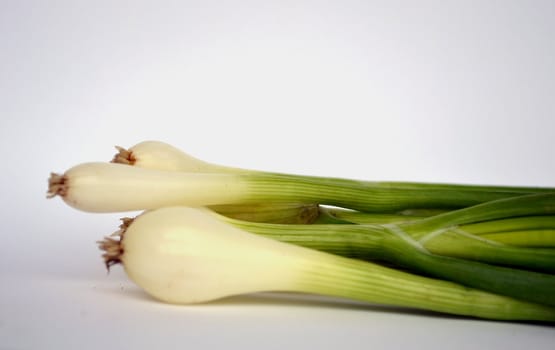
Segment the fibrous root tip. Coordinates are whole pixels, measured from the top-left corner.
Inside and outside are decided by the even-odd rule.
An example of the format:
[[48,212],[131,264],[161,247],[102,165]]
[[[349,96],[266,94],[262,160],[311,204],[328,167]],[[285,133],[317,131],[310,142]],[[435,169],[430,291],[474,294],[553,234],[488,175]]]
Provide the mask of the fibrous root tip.
[[113,159],[110,161],[113,163],[129,165],[133,165],[135,162],[135,158],[133,155],[132,151],[131,151],[119,146],[115,146],[115,147],[118,151],[118,153],[114,155]]
[[52,172],[48,181],[48,185],[47,198],[51,198],[56,196],[57,195],[64,197],[66,194],[67,190],[66,177],[63,175],[57,174]]

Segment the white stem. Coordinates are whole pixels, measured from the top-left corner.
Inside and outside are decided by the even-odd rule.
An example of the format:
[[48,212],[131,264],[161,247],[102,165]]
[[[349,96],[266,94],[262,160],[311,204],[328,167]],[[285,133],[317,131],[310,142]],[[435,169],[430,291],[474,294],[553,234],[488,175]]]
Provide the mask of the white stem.
[[184,304],[204,302],[232,295],[273,290],[294,290],[300,282],[302,267],[306,255],[313,255],[307,249],[279,242],[248,233],[218,220],[205,210],[183,207],[174,207],[155,210],[139,216],[133,221],[122,235],[121,247],[123,252],[120,259],[129,277],[153,296],[163,301]]
[[163,142],[155,141],[144,141],[128,149],[117,147],[118,152],[111,161],[117,163],[134,165],[138,167],[170,171],[177,171],[201,173],[247,173],[251,171],[241,169],[218,165],[206,162],[192,156],[175,147]]
[[[253,174],[258,172],[218,165],[206,162],[192,156],[173,146],[163,142],[155,141],[144,141],[128,149],[116,146],[118,152],[113,158],[111,162],[149,169],[195,173],[249,174]],[[211,209],[230,217],[247,221],[298,224],[312,223],[318,217],[319,209],[317,204],[308,205],[301,203],[278,203],[266,202],[251,204],[234,204],[210,206]]]
[[178,172],[162,171],[109,163],[85,163],[76,166],[67,171],[63,176],[52,174],[48,196],[60,195],[67,204],[78,209],[91,212],[116,212],[153,209],[165,206],[180,205],[199,206],[240,202],[245,198],[247,185],[238,176],[230,174],[200,174]]

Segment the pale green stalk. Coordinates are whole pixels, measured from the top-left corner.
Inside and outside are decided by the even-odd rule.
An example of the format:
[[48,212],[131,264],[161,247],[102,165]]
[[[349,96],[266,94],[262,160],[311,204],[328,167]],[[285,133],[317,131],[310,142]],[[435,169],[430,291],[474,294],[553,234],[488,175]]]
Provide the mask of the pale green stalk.
[[550,273],[555,273],[555,249],[523,247],[508,245],[466,234],[462,231],[456,229],[443,231],[436,235],[431,235],[429,239],[420,239],[419,242],[431,252],[436,254],[460,258],[461,259],[477,261],[492,264],[510,266]]
[[555,216],[543,215],[541,216],[526,216],[480,222],[472,224],[461,225],[461,228],[466,232],[477,235],[487,234],[499,232],[516,231],[539,230],[551,230],[555,229]]
[[[551,249],[542,249],[510,246],[469,233],[490,230],[506,229],[510,227],[543,227],[548,226],[552,223],[552,219],[542,219],[542,215],[552,215],[555,211],[555,193],[550,193],[521,196],[489,202],[470,207],[443,213],[425,218],[399,221],[397,216],[394,224],[386,224],[389,228],[404,232],[424,246],[432,253],[500,265],[512,266],[546,272],[555,272],[555,252]],[[349,214],[359,219],[367,214],[348,212],[334,209],[330,209],[331,217],[338,220],[349,219]],[[545,234],[540,235],[536,234],[536,244],[546,247],[550,247],[550,236]],[[536,223],[532,220],[525,220],[526,215],[538,219]],[[334,210],[340,215],[333,215]],[[521,235],[521,241],[526,239]],[[325,219],[319,222],[326,223]],[[328,223],[334,223],[331,219]],[[470,232],[466,231],[468,227]]]
[[328,262],[314,265],[311,274],[306,277],[296,291],[301,292],[307,292],[353,299],[367,302],[418,308],[454,314],[501,320],[536,320],[553,322],[555,318],[555,309],[544,305],[532,304],[518,301],[514,299],[483,292],[476,289],[462,288],[458,285],[443,281],[427,279],[377,265],[355,260],[335,257]]
[[227,218],[219,216],[220,219],[244,230],[277,240],[339,255],[358,259],[384,261],[424,274],[452,281],[498,294],[506,295],[517,298],[555,306],[555,297],[552,293],[555,289],[555,276],[547,274],[533,272],[490,265],[434,254],[427,250],[427,246],[420,244],[401,232],[390,231],[387,227],[376,225],[278,225],[246,222]]
[[453,211],[448,212],[423,219],[413,222],[400,224],[399,226],[417,239],[427,235],[432,232],[445,227],[471,224],[486,221],[526,216],[547,215],[555,215],[555,192],[551,193],[526,195],[492,201]]
[[[527,247],[544,248],[550,248],[555,247],[555,216],[527,216],[505,219],[482,221],[478,223],[459,225],[457,232],[461,233],[479,236],[493,244],[498,243]],[[438,211],[426,213],[417,212],[419,216],[410,214],[404,212],[396,214],[384,214],[368,213],[338,208],[320,208],[320,214],[318,218],[314,223],[325,224],[332,224],[330,223],[343,224],[353,223],[360,224],[400,224],[415,221],[436,215],[445,213],[445,211]]]
[[538,249],[508,246],[470,234],[457,225],[462,225],[521,216],[555,215],[555,193],[547,193],[522,196],[489,202],[415,221],[395,225],[401,230],[417,240],[433,253],[495,264],[515,266],[542,271],[555,272],[555,255],[552,249]]
[[547,229],[545,230],[527,230],[517,231],[499,232],[486,234],[482,234],[481,237],[493,241],[506,244],[525,247],[542,248],[555,248],[555,229]]

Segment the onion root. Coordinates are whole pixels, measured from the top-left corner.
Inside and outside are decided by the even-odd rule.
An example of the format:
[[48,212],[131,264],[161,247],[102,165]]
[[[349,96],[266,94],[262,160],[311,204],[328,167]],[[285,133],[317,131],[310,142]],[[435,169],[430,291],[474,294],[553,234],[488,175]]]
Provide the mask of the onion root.
[[65,176],[55,173],[51,173],[50,177],[48,181],[48,185],[47,198],[52,198],[58,195],[62,197],[66,196],[67,190],[67,183],[66,185],[67,180]]
[[115,146],[115,147],[118,151],[118,153],[114,155],[113,159],[110,161],[113,163],[130,165],[134,165],[136,161],[132,151],[129,150],[119,146]]

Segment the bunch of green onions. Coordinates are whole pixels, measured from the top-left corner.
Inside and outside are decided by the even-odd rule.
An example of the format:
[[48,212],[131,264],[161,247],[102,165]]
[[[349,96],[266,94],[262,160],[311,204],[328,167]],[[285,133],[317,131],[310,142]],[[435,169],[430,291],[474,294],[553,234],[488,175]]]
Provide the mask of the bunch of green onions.
[[163,142],[147,141],[128,149],[119,148],[111,163],[86,163],[73,167],[62,175],[52,174],[49,181],[48,197],[59,195],[70,206],[89,212],[110,212],[145,211],[133,219],[125,218],[119,232],[98,242],[107,267],[121,263],[129,277],[153,297],[169,303],[198,303],[239,294],[269,291],[310,293],[480,318],[555,322],[555,188],[546,188],[365,181],[272,173],[227,167],[203,162]]

